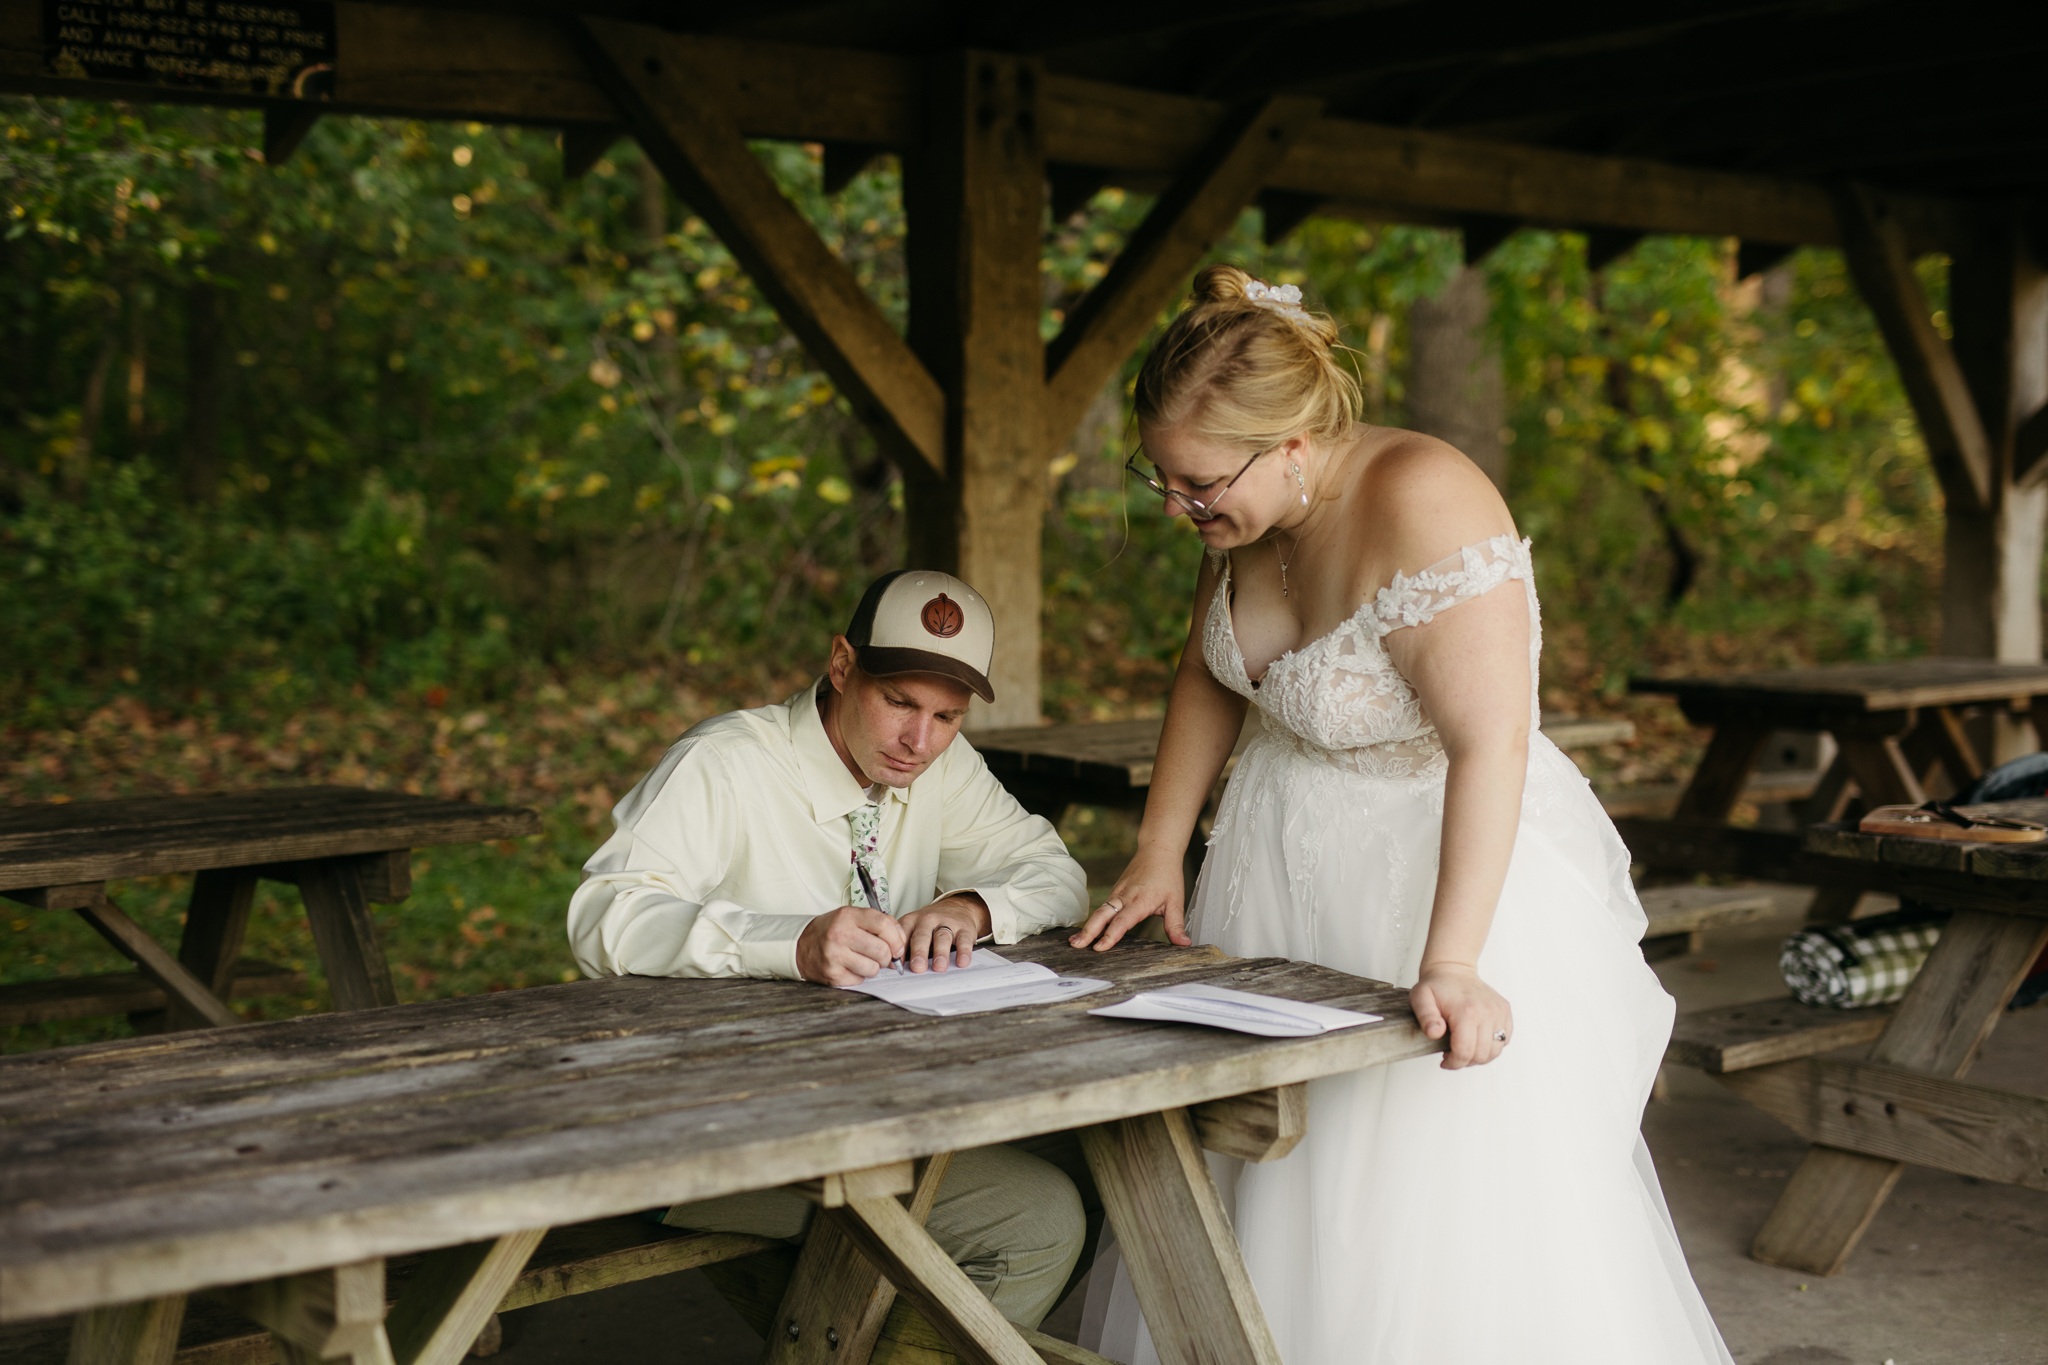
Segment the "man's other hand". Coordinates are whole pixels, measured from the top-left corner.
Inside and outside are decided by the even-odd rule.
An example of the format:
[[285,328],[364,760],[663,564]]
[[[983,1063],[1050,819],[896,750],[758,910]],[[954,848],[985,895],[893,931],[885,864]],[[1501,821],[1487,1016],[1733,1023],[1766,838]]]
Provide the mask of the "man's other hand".
[[912,972],[931,970],[946,971],[950,965],[969,967],[974,943],[991,932],[991,914],[978,895],[966,893],[943,899],[904,916],[901,923],[908,936],[907,964]]
[[807,981],[834,986],[855,985],[871,978],[905,955],[908,943],[905,927],[883,912],[864,907],[844,906],[813,919],[800,934],[796,957],[799,975]]

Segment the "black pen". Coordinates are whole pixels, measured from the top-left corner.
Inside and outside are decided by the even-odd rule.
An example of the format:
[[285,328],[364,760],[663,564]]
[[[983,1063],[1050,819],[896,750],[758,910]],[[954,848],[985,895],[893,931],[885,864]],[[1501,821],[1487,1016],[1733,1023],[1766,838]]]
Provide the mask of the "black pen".
[[[872,878],[864,864],[856,860],[854,865],[858,878],[870,907],[878,912],[883,912]],[[890,965],[901,975],[906,971],[900,958],[892,960]]]

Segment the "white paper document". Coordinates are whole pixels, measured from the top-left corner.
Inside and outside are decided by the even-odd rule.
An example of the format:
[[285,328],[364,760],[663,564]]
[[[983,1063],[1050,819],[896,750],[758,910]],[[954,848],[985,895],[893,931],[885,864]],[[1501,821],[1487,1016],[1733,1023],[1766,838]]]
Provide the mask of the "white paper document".
[[843,988],[865,993],[912,1012],[938,1016],[951,1016],[1075,998],[1107,988],[1110,981],[1081,977],[1063,977],[1043,965],[1028,962],[1010,963],[990,950],[975,949],[970,967],[914,973],[887,968],[869,981]]
[[1305,1037],[1382,1020],[1381,1016],[1200,984],[1190,983],[1143,992],[1122,1003],[1089,1010],[1090,1014],[1108,1017],[1198,1024],[1267,1037]]

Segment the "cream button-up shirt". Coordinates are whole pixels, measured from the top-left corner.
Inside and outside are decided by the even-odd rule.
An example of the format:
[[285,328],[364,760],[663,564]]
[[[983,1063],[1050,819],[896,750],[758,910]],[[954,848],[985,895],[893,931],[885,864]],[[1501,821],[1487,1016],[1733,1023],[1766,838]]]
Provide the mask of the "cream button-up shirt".
[[[853,839],[849,814],[869,799],[827,738],[815,701],[823,679],[782,704],[726,713],[692,727],[614,808],[616,831],[585,865],[585,879],[569,903],[568,934],[577,963],[590,975],[798,977],[795,947],[812,918],[848,903]],[[896,916],[918,909],[945,893],[973,890],[987,903],[995,942],[1008,943],[1048,928],[1077,923],[1086,915],[1086,878],[1047,820],[1023,810],[964,739],[958,738],[907,788],[884,788],[878,844]]]

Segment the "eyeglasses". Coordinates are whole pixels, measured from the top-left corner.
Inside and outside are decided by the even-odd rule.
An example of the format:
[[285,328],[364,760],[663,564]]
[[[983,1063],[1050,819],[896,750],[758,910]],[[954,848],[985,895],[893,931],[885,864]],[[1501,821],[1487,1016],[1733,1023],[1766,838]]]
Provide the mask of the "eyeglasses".
[[1126,463],[1126,470],[1137,477],[1165,500],[1183,509],[1192,520],[1201,522],[1213,519],[1217,516],[1213,509],[1258,458],[1270,450],[1262,450],[1254,453],[1216,495],[1205,503],[1169,487],[1139,466],[1140,454],[1133,454]]

